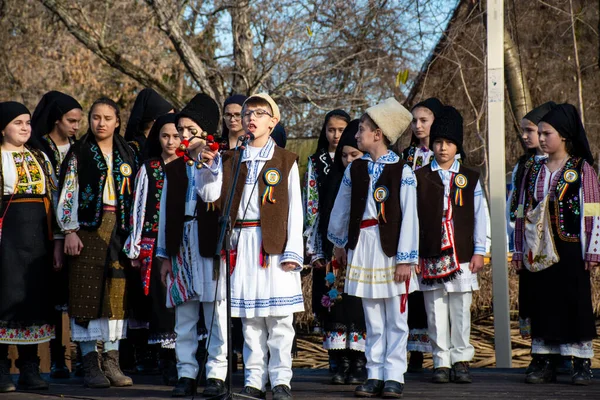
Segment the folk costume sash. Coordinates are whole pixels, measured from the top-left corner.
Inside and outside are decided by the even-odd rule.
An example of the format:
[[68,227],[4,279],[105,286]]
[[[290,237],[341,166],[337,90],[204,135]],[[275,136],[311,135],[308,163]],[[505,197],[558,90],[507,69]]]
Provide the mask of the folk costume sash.
[[160,213],[160,201],[164,184],[164,162],[160,159],[153,159],[145,162],[145,167],[147,172],[148,186],[146,198],[145,214],[143,224],[140,248],[140,254],[141,266],[140,270],[144,292],[145,295],[149,295],[152,269],[158,234],[158,225]]
[[[454,236],[454,225],[453,216],[452,197],[449,195],[446,213],[445,217],[442,222],[441,249],[440,255],[435,257],[421,257],[422,283],[428,285],[432,285],[437,282],[447,282],[452,280],[462,273],[458,260],[457,255]],[[462,206],[462,190],[466,185],[466,178],[460,174],[456,175],[453,173],[450,180],[450,191],[452,194],[452,186],[458,186],[454,192],[455,202],[459,207]],[[455,180],[460,181],[455,184]],[[465,179],[464,181],[460,177]]]

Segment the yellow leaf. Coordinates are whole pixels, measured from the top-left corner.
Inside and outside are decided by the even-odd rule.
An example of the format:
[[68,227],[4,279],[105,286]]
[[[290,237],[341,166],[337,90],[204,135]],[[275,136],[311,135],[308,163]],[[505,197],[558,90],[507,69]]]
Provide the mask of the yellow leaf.
[[400,85],[401,77],[401,72],[398,72],[396,76],[395,83],[395,87],[398,87]]
[[402,75],[402,79],[401,79],[403,84],[407,84],[406,83],[408,79],[409,74],[409,70],[407,69],[403,71]]
[[310,27],[310,26],[307,25],[307,33],[309,37],[312,37],[313,35],[313,33]]

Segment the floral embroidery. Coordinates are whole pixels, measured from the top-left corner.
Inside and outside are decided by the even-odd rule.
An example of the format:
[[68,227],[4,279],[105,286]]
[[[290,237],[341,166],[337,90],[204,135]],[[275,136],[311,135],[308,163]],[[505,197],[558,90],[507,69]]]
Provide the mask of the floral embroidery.
[[29,152],[13,152],[12,154],[17,174],[17,181],[15,194],[44,194],[45,192],[44,177],[40,166],[34,156]]
[[94,197],[94,195],[92,191],[91,185],[88,184],[81,194],[82,203],[81,207],[84,208],[88,208],[90,204]]
[[47,342],[55,337],[55,328],[51,325],[45,324],[40,326],[31,326],[23,328],[12,328],[0,327],[0,339],[5,343],[14,344],[37,343]]

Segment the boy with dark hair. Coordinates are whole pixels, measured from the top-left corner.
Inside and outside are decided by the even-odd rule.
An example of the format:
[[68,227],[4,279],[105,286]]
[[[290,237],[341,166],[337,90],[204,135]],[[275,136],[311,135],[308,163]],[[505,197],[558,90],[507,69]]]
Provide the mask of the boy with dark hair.
[[[245,384],[242,394],[256,398],[266,398],[265,387],[269,377],[275,400],[291,399],[292,358],[291,350],[294,337],[293,314],[304,310],[300,276],[303,260],[303,242],[302,238],[303,218],[298,168],[296,155],[277,146],[270,136],[280,118],[279,107],[268,94],[258,94],[247,98],[242,109],[242,120],[245,132],[252,133],[253,139],[241,154],[231,150],[221,153],[205,148],[200,156],[208,166],[197,171],[199,194],[204,201],[212,203],[216,209],[222,212],[231,187],[230,178],[237,162],[237,157],[242,157],[242,166],[234,194],[230,217],[233,228],[231,246],[236,257],[231,278],[231,298],[232,316],[242,318],[244,340]],[[204,226],[207,232],[215,232],[217,227]]]
[[[474,357],[474,349],[470,342],[470,309],[473,290],[479,289],[476,273],[482,269],[486,238],[486,221],[481,187],[479,181],[479,173],[463,166],[455,157],[459,153],[464,160],[462,145],[463,137],[463,121],[459,112],[451,106],[445,106],[440,114],[436,116],[431,128],[431,141],[435,158],[432,163],[416,171],[420,230],[420,243],[419,247],[421,288],[424,294],[429,336],[432,345],[434,366],[433,383],[447,383],[451,379],[457,383],[471,383],[468,362]],[[437,224],[442,229],[433,229]]]

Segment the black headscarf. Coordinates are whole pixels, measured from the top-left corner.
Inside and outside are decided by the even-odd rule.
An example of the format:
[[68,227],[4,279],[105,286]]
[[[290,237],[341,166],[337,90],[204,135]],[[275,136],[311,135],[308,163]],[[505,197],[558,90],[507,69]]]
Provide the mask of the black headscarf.
[[49,133],[53,130],[56,122],[62,118],[65,114],[74,109],[83,109],[79,102],[71,96],[58,91],[50,91],[43,95],[40,101],[35,108],[32,118],[32,133],[35,137],[40,138]]
[[164,125],[171,124],[175,124],[176,118],[176,114],[171,113],[163,115],[157,118],[152,127],[150,131],[143,150],[143,158],[142,162],[152,158],[156,158],[161,157],[162,152],[162,148],[160,144],[160,131]]
[[315,155],[321,152],[328,152],[329,144],[327,137],[327,124],[332,117],[336,117],[345,120],[348,124],[351,119],[348,113],[340,109],[336,109],[331,111],[326,114],[325,118],[318,141],[317,148]]
[[166,114],[175,108],[154,90],[150,88],[144,88],[138,95],[134,103],[127,125],[125,133],[125,141],[132,141],[137,136],[143,135],[142,128],[145,124],[155,120],[160,116]]
[[[432,97],[418,103],[411,108],[411,113],[417,108],[426,108],[430,110],[433,114],[435,119],[441,113],[444,106],[438,98]],[[419,140],[414,133],[412,133],[410,145],[417,145],[419,142]]]
[[281,122],[278,122],[276,126],[274,128],[271,134],[271,137],[279,147],[284,148],[286,147],[287,139],[287,135],[284,127]]
[[323,250],[326,256],[330,256],[333,250],[333,246],[327,239],[327,233],[331,212],[344,174],[345,168],[342,159],[343,146],[350,146],[358,149],[356,138],[360,121],[358,118],[349,122],[341,136],[337,146],[332,167],[330,172],[326,179],[322,196],[320,199],[319,212],[320,216],[319,221],[319,230],[323,239]]
[[[240,94],[234,94],[226,99],[223,106],[223,110],[225,113],[225,108],[230,104],[237,104],[242,106],[247,98],[247,96]],[[229,131],[224,121],[222,127],[221,141],[228,143]]]
[[595,160],[591,151],[584,127],[576,107],[567,103],[557,105],[544,116],[540,121],[550,124],[564,138],[572,143],[573,151],[573,156],[581,157],[591,165],[593,165]]
[[4,130],[9,123],[19,116],[25,114],[31,115],[29,111],[26,106],[21,103],[16,102],[12,101],[9,101],[0,103],[0,131]]
[[542,119],[545,115],[555,107],[556,107],[556,103],[552,101],[549,101],[535,108],[527,113],[523,118],[528,120],[532,122],[533,124],[537,125]]

